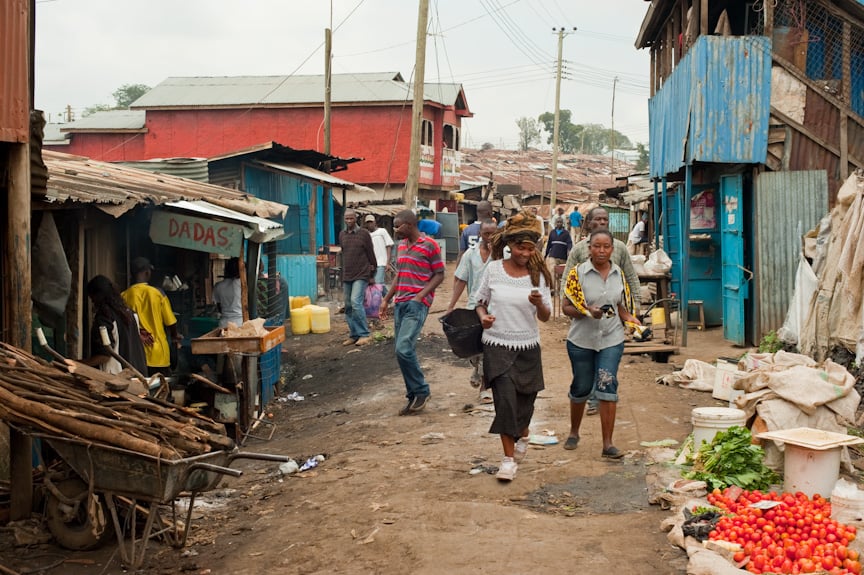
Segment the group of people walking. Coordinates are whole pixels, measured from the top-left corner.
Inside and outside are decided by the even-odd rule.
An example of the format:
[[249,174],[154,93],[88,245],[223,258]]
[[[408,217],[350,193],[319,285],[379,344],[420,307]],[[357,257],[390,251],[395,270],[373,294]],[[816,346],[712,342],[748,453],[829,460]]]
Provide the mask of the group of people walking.
[[[544,255],[555,257],[559,265],[565,262],[562,312],[571,319],[566,343],[573,378],[567,395],[570,403],[570,430],[564,449],[578,448],[581,424],[589,398],[599,402],[603,458],[619,459],[624,455],[612,442],[618,396],[617,372],[624,348],[625,324],[638,324],[632,301],[640,286],[625,246],[608,231],[608,213],[602,208],[593,209],[583,223],[588,236],[575,244],[558,220],[543,254],[538,247],[544,238],[543,221],[530,212],[519,212],[500,224],[493,219],[491,205],[484,201],[477,206],[478,219],[463,230],[451,301],[446,313],[453,311],[467,289],[467,308],[474,309],[483,328],[483,354],[472,359],[471,385],[490,392],[496,413],[489,432],[500,436],[504,456],[496,476],[501,481],[512,481],[529,447],[529,429],[538,392],[544,389],[539,323],[550,320],[552,308],[553,272],[544,260]],[[395,216],[394,231],[398,244],[395,280],[380,304],[382,318],[392,313],[395,323],[396,356],[406,387],[406,401],[398,415],[416,414],[426,407],[432,394],[416,357],[416,341],[429,310],[436,287],[443,281],[444,266],[439,245],[418,230],[416,214],[408,210]]]

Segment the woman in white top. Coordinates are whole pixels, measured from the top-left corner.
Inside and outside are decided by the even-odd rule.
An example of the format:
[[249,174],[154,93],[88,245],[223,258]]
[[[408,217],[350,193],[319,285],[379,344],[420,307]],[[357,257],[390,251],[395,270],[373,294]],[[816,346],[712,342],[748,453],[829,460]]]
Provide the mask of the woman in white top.
[[[542,236],[539,223],[532,214],[523,212],[510,218],[505,226],[492,239],[492,261],[488,264],[476,293],[477,305],[475,309],[484,329],[482,340],[484,345],[484,378],[486,386],[492,389],[496,415],[489,432],[500,434],[504,455],[502,463],[496,476],[499,480],[510,481],[515,477],[518,463],[527,453],[529,429],[537,393],[544,389],[538,320],[546,322],[551,315],[550,276],[536,245]],[[510,248],[511,256],[507,261],[502,259],[505,246]]]

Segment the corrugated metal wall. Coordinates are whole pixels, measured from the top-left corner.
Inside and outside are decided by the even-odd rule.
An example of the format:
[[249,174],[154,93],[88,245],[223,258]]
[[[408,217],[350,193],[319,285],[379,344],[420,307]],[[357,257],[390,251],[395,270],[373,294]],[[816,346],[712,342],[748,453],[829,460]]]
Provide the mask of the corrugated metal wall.
[[29,141],[29,110],[30,106],[28,77],[29,71],[28,53],[29,49],[29,2],[25,0],[4,0],[0,5],[0,141],[16,143],[23,143]]
[[694,95],[692,102],[690,140],[688,161],[696,161],[726,163],[764,163],[767,152],[767,137],[770,112],[771,68],[771,43],[767,37],[756,36],[735,38],[700,36],[701,45],[693,61]]
[[698,161],[724,163],[763,163],[766,157],[770,102],[771,45],[769,39],[758,36],[736,37],[700,36],[693,47],[681,61],[665,84],[649,102],[650,133],[649,138],[651,152],[650,169],[652,177],[661,177],[678,171],[687,163]]
[[756,268],[754,272],[758,281],[759,293],[755,295],[757,301],[761,335],[782,326],[793,293],[802,235],[816,226],[821,218],[828,213],[828,179],[824,170],[761,173],[757,178],[755,193],[756,251]]

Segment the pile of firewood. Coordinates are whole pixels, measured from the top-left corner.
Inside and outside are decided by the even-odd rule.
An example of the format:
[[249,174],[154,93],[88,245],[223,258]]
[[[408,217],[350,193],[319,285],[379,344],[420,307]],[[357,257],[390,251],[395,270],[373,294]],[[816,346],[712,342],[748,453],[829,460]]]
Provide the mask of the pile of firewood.
[[24,431],[117,447],[151,456],[174,460],[218,450],[228,450],[234,447],[233,441],[225,435],[224,426],[191,410],[178,407],[166,402],[128,391],[130,381],[122,375],[112,375],[71,360],[47,362],[17,348],[0,343],[0,419]]

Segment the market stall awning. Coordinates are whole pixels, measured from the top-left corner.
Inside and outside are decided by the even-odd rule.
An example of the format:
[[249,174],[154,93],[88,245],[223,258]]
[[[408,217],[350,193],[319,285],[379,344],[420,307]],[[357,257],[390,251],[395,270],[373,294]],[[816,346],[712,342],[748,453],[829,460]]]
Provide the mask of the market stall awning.
[[285,234],[283,224],[255,216],[248,215],[201,200],[191,201],[182,200],[166,203],[152,215],[150,229],[150,237],[154,243],[194,250],[233,256],[241,253],[244,239],[258,243],[265,243],[283,238]]
[[283,218],[288,209],[285,205],[256,198],[235,190],[166,174],[155,173],[118,164],[96,161],[85,157],[44,150],[43,158],[48,170],[47,194],[39,200],[53,204],[91,204],[117,218],[139,205],[158,205],[181,200],[205,200],[209,203],[222,206],[243,214],[264,218]]

